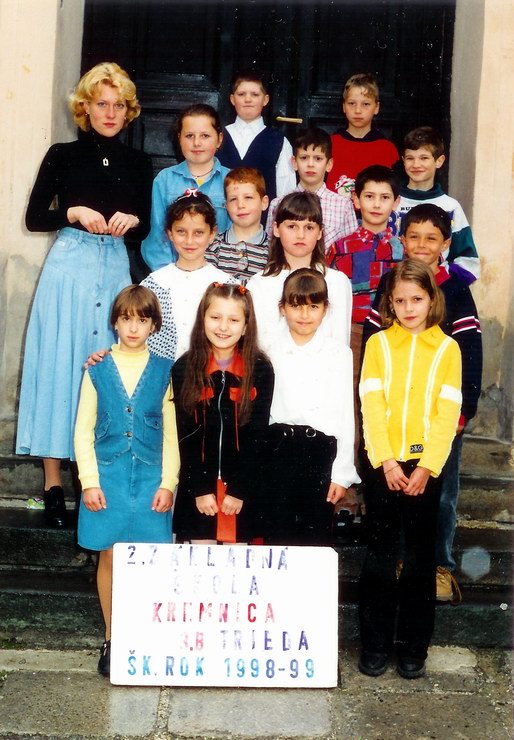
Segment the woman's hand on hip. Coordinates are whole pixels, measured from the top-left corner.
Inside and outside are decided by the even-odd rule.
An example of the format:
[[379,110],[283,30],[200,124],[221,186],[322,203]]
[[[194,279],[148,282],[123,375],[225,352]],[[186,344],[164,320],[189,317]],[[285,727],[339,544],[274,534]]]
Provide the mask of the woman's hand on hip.
[[70,224],[78,222],[90,233],[95,234],[105,234],[109,233],[109,227],[102,214],[90,208],[83,206],[69,207],[67,213],[67,217]]
[[139,223],[138,217],[133,215],[120,212],[116,212],[110,219],[107,225],[109,233],[113,236],[122,236],[129,230],[136,227]]

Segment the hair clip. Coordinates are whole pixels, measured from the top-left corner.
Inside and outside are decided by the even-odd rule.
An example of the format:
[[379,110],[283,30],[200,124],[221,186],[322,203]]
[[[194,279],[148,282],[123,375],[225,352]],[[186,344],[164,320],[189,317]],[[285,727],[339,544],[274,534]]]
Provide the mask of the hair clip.
[[212,285],[216,288],[221,288],[226,286],[227,285],[230,287],[234,287],[234,289],[237,289],[240,294],[240,295],[244,296],[247,292],[247,288],[244,286],[239,284],[239,285],[229,283],[213,282]]
[[187,188],[184,193],[176,199],[177,202],[185,198],[194,197],[196,198],[199,192],[200,191],[196,188]]

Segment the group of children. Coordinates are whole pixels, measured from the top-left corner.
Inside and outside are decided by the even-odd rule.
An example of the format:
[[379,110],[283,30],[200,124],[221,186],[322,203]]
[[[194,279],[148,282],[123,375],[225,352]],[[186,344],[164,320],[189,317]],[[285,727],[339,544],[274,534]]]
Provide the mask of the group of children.
[[[422,675],[434,621],[437,565],[444,587],[455,565],[451,555],[458,487],[458,463],[464,423],[474,415],[480,391],[481,359],[480,325],[468,285],[478,274],[478,258],[463,210],[435,187],[435,172],[443,163],[442,143],[431,129],[421,128],[407,135],[401,154],[408,180],[402,189],[391,167],[398,158],[395,147],[371,125],[379,107],[377,83],[367,75],[355,75],[345,86],[342,103],[349,127],[331,137],[319,128],[308,129],[297,137],[291,159],[286,140],[261,122],[268,95],[260,79],[250,74],[236,78],[231,98],[239,117],[223,134],[216,111],[205,105],[190,106],[179,116],[178,135],[185,162],[160,172],[154,182],[150,233],[143,243],[143,256],[153,271],[140,286],[127,287],[116,299],[110,319],[119,344],[93,356],[82,387],[74,444],[83,491],[79,520],[79,544],[100,552],[98,588],[107,631],[98,671],[109,674],[112,544],[118,541],[171,541],[170,513],[177,481],[173,528],[177,540],[198,543],[267,542],[273,544],[330,545],[334,507],[363,477],[369,545],[360,583],[361,671],[375,677],[386,670],[396,639],[399,674],[409,679]],[[363,450],[356,469],[354,398],[357,386],[362,410]],[[287,174],[290,164],[300,179],[297,187]],[[266,231],[261,227],[269,204]]]

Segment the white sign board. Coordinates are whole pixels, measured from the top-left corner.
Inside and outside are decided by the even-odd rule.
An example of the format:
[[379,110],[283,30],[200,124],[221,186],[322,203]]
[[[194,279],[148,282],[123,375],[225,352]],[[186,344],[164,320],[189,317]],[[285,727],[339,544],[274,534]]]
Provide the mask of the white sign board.
[[337,685],[338,636],[338,554],[330,548],[296,547],[123,544],[114,545],[111,671],[111,683],[122,685],[304,687],[333,687]]

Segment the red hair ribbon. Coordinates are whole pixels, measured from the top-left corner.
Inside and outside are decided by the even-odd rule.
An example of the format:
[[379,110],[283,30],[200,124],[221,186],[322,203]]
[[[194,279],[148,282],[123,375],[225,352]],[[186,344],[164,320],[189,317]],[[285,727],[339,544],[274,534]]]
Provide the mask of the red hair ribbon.
[[218,282],[214,282],[212,285],[217,288],[221,288],[226,286],[227,285],[233,287],[238,290],[239,294],[243,296],[247,293],[247,289],[245,286],[241,285],[222,283]]

